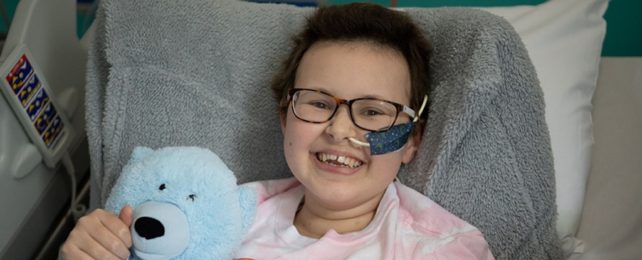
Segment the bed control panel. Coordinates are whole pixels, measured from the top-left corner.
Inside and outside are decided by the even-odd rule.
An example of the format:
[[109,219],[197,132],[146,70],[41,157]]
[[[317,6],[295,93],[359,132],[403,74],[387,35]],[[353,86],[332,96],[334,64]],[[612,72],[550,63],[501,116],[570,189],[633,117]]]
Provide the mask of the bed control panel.
[[5,60],[0,68],[0,72],[2,76],[2,90],[9,104],[13,109],[15,115],[21,123],[24,130],[30,138],[32,143],[38,148],[46,165],[53,168],[66,151],[73,136],[73,132],[68,121],[61,108],[56,102],[55,93],[53,93],[44,76],[38,69],[37,61],[25,46],[21,45],[16,48]]

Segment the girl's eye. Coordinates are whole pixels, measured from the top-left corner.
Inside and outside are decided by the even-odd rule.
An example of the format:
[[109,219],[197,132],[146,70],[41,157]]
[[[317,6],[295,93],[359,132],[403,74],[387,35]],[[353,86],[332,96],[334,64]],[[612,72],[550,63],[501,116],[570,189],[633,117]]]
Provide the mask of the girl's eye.
[[190,199],[192,200],[190,201],[194,201],[196,197],[196,195],[195,194],[191,194],[187,197]]
[[158,189],[162,191],[162,190],[166,189],[166,185],[164,183],[160,185]]
[[378,116],[386,114],[384,113],[379,110],[371,108],[366,109],[362,110],[361,114],[368,117],[371,117]]
[[316,108],[323,109],[329,109],[330,107],[330,106],[327,102],[321,101],[310,101],[312,102],[308,103]]

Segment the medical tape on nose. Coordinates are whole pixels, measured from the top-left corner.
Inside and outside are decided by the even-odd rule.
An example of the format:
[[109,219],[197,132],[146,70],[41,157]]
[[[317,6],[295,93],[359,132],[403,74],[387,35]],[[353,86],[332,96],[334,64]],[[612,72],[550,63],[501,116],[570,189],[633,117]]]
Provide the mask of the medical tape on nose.
[[351,137],[347,139],[354,144],[365,147],[370,147],[371,155],[378,155],[396,151],[403,148],[411,134],[414,125],[419,119],[419,118],[427,104],[428,96],[425,95],[417,115],[413,118],[412,122],[396,125],[385,131],[381,132],[374,132],[366,134],[367,143]]
[[396,151],[402,148],[406,144],[411,133],[413,126],[413,122],[409,123],[396,125],[392,127],[386,131],[382,132],[375,132],[366,134],[366,138],[370,146],[370,150],[372,155],[378,155]]
[[405,124],[396,125],[392,127],[386,131],[382,132],[374,132],[366,134],[367,143],[358,140],[354,138],[348,138],[351,142],[357,145],[366,147],[370,147],[371,155],[378,155],[396,151],[402,148],[406,144],[411,133],[414,124],[410,122]]

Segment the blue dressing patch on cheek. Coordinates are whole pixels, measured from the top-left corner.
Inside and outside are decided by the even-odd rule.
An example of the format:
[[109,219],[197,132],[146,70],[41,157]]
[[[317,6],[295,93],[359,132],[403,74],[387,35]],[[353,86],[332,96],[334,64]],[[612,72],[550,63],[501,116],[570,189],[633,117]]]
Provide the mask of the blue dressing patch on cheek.
[[410,122],[405,124],[396,125],[392,127],[388,130],[383,132],[375,132],[366,134],[366,138],[370,146],[370,150],[372,155],[378,155],[396,151],[402,148],[406,144],[411,133],[414,124]]

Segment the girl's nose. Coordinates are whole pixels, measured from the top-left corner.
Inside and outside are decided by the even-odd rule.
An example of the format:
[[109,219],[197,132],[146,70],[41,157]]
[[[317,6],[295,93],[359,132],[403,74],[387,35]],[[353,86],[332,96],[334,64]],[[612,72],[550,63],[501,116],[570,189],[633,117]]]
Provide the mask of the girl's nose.
[[329,121],[330,123],[325,131],[334,141],[339,142],[346,140],[346,142],[348,137],[354,137],[356,133],[356,127],[352,121],[349,112],[348,106],[339,106],[333,118]]

